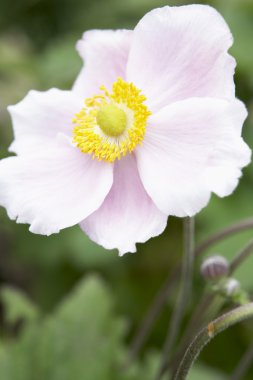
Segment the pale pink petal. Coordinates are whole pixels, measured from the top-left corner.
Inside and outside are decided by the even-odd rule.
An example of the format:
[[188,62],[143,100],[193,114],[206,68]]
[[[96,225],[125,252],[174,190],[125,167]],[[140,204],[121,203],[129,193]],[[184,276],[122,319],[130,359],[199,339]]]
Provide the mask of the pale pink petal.
[[240,137],[242,125],[247,113],[243,104],[237,100],[231,102],[209,98],[194,98],[172,104],[151,117],[143,145],[136,150],[137,162],[141,179],[147,192],[159,209],[168,214],[179,216],[192,216],[207,204],[212,190],[220,195],[230,194],[234,189],[241,172],[241,168],[248,164],[250,159],[250,150]]
[[17,223],[31,223],[30,230],[35,233],[48,235],[59,232],[63,228],[77,224],[97,209],[103,201],[112,185],[112,165],[92,159],[90,155],[84,154],[64,141],[59,141],[59,145],[54,148],[45,146],[43,153],[33,154],[29,156],[10,157],[0,161],[0,204],[6,208],[10,219],[17,219]]
[[125,80],[125,73],[131,39],[132,35],[132,31],[126,30],[90,30],[92,31],[85,32],[82,39],[77,44],[77,50],[84,61],[84,65],[74,85],[73,90],[79,94],[84,98],[92,96],[98,93],[100,86],[105,85],[109,91],[113,82],[117,80],[118,76]]
[[144,242],[154,236],[161,234],[166,226],[167,216],[158,210],[144,189],[139,177],[134,156],[129,155],[115,164],[114,171],[114,180],[112,188],[101,207],[81,223],[81,227],[89,236],[94,241],[108,249],[118,248],[120,255],[128,252],[135,252],[136,248],[135,244],[138,242]]
[[219,142],[208,160],[206,169],[203,178],[211,191],[222,197],[231,194],[236,187],[242,174],[241,169],[249,163],[251,156],[250,150],[243,140],[239,136],[233,137],[231,136],[230,138]]
[[71,138],[72,136],[73,125],[72,120],[75,115],[83,106],[83,100],[70,91],[63,91],[56,89],[52,89],[46,92],[30,91],[26,97],[16,105],[7,107],[10,113],[12,118],[14,133],[14,141],[10,146],[9,150],[18,154],[29,154],[32,152],[44,151],[44,144],[54,144],[58,133],[62,133]]
[[235,65],[235,61],[227,52],[233,41],[229,28],[219,13],[210,6],[200,5],[189,5],[178,7],[165,7],[156,9],[146,14],[136,27],[134,31],[127,69],[127,79],[140,88],[147,97],[148,104],[152,110],[158,109],[172,102],[190,97],[201,96],[225,98],[232,98],[234,94],[234,86],[233,77]]

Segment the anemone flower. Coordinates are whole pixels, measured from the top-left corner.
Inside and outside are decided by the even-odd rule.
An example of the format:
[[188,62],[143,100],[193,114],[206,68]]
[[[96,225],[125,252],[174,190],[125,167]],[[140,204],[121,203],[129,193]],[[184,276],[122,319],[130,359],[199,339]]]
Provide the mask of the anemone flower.
[[108,249],[117,248],[120,254],[136,251],[136,242],[144,242],[154,236],[161,234],[166,225],[168,214],[181,217],[194,215],[207,205],[212,191],[221,197],[228,195],[236,188],[243,167],[250,162],[250,150],[241,137],[241,129],[247,113],[243,103],[236,99],[233,77],[236,61],[227,53],[233,41],[227,25],[219,13],[209,6],[192,5],[177,7],[166,7],[155,9],[145,15],[133,30],[93,30],[86,32],[77,44],[77,49],[85,63],[70,92],[54,89],[44,92],[32,91],[18,104],[9,108],[13,123],[15,139],[9,150],[17,154],[0,162],[0,204],[7,208],[9,217],[20,223],[29,223],[31,232],[48,235],[77,224],[95,241]]

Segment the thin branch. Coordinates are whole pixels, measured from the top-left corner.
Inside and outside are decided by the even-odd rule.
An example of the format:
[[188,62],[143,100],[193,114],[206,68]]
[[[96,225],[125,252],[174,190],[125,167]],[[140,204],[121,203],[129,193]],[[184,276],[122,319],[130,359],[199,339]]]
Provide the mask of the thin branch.
[[179,366],[176,374],[174,380],[183,380],[187,379],[190,370],[193,364],[206,344],[218,334],[224,330],[235,324],[247,319],[253,317],[253,303],[249,303],[233,310],[221,316],[215,320],[210,323],[205,327],[201,330],[192,342],[188,347],[182,360]]

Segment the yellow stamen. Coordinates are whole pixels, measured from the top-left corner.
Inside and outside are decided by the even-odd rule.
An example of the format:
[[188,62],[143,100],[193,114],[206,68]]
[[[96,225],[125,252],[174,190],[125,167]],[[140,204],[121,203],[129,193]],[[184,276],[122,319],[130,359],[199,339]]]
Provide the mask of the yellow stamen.
[[100,95],[96,95],[91,98],[86,99],[85,106],[75,117],[73,121],[75,125],[73,133],[73,142],[82,152],[90,154],[100,160],[104,160],[108,162],[112,162],[133,151],[138,144],[141,144],[145,134],[148,116],[151,114],[144,102],[147,98],[131,83],[126,83],[123,79],[119,78],[113,85],[111,94],[103,85],[100,89],[104,92]]

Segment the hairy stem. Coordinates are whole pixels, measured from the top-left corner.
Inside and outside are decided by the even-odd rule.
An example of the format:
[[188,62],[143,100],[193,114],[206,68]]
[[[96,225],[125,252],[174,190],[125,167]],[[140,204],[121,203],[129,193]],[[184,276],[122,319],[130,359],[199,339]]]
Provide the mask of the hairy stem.
[[200,331],[192,342],[188,347],[175,375],[174,380],[186,380],[190,370],[194,362],[206,344],[218,334],[224,330],[235,324],[247,319],[253,316],[253,303],[249,303],[233,310],[221,316],[215,320],[210,323]]
[[216,303],[216,294],[208,294],[203,296],[203,297],[193,314],[190,321],[187,326],[183,336],[179,343],[179,347],[176,352],[170,364],[171,370],[171,374],[170,378],[173,379],[177,370],[179,364],[191,338],[198,331],[199,327],[204,325],[204,321],[209,320],[215,317],[217,312],[220,308],[223,303],[218,297],[219,303],[215,308],[214,304]]

